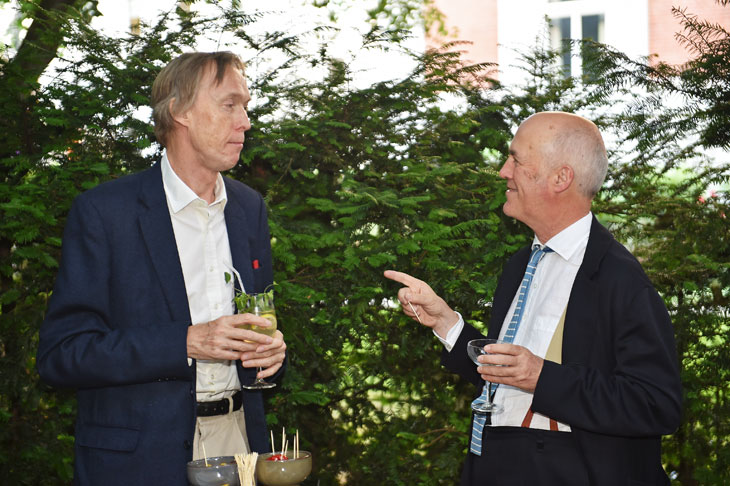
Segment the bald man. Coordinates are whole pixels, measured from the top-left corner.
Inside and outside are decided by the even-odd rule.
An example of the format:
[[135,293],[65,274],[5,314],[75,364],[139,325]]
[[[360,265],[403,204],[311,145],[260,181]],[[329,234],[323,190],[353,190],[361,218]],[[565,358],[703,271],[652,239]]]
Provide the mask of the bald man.
[[[467,356],[467,342],[485,337],[422,281],[404,273],[388,270],[385,276],[404,285],[397,294],[405,314],[431,328],[443,345],[442,364],[476,386],[474,406],[487,401],[487,392],[502,412],[473,413],[469,450],[461,476],[461,485],[544,485],[548,486],[625,485],[669,485],[669,480],[661,464],[661,435],[673,433],[679,425],[681,412],[681,388],[672,325],[664,303],[634,257],[591,214],[591,204],[605,177],[608,161],[601,133],[591,121],[573,114],[546,111],[531,116],[521,124],[511,144],[508,157],[500,172],[507,185],[504,213],[526,224],[534,231],[533,245],[521,249],[507,262],[495,293],[487,338],[501,339],[504,343],[488,345],[478,367]],[[485,388],[485,380],[495,385]]]

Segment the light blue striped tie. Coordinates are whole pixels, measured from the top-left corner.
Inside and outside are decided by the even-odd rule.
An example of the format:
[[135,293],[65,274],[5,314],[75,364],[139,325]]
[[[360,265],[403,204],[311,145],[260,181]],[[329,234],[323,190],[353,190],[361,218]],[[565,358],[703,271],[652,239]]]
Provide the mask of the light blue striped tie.
[[[553,250],[547,247],[542,248],[538,245],[533,245],[532,252],[521,285],[514,313],[502,341],[508,343],[512,343],[517,332],[521,321],[530,286],[537,266],[542,257]],[[470,448],[470,452],[480,457],[482,449],[482,439],[484,426],[488,415],[475,413],[473,417],[473,421]],[[482,403],[486,402],[488,390],[486,383],[481,394],[472,404]],[[489,390],[490,396],[493,396],[498,385],[492,383]]]

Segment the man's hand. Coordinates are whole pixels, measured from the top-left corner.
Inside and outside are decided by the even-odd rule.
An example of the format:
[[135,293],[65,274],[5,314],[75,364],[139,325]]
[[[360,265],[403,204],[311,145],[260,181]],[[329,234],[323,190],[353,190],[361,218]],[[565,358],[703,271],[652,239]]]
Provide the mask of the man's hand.
[[407,286],[398,290],[398,298],[405,314],[424,325],[432,329],[440,336],[445,339],[448,332],[458,321],[459,317],[448,305],[445,301],[434,292],[428,284],[405,273],[389,270],[384,272],[385,277]]
[[543,365],[544,360],[532,353],[526,347],[510,344],[492,344],[485,347],[486,351],[493,354],[480,355],[478,359],[481,363],[500,366],[479,366],[478,371],[483,379],[490,382],[513,386],[531,393],[535,390]]
[[259,347],[272,345],[276,340],[268,336],[249,330],[245,330],[238,327],[247,324],[252,324],[262,327],[269,327],[271,322],[264,318],[248,313],[223,316],[215,320],[202,324],[193,325],[188,328],[187,343],[187,351],[188,357],[196,359],[210,359],[233,360],[240,359],[243,353],[254,351]]
[[260,367],[263,369],[257,373],[257,378],[266,378],[275,374],[281,367],[285,358],[285,352],[287,347],[281,332],[276,330],[272,342],[266,345],[259,345],[255,350],[244,352],[240,358],[244,367]]

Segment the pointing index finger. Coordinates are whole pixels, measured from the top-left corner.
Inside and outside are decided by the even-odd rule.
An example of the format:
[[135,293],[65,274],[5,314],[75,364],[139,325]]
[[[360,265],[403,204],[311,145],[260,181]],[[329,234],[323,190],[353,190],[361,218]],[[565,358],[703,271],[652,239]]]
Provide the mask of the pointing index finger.
[[392,270],[388,270],[384,272],[384,276],[389,279],[393,280],[413,289],[419,287],[422,281],[413,277],[408,274],[401,272]]

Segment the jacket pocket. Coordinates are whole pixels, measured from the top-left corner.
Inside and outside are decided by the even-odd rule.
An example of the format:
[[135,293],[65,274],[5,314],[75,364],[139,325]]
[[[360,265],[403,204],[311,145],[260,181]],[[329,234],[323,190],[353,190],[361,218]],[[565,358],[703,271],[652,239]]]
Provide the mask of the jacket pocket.
[[81,424],[77,427],[75,439],[78,446],[102,449],[124,452],[130,452],[136,449],[139,437],[139,430],[125,427],[110,426],[106,426],[94,424]]

